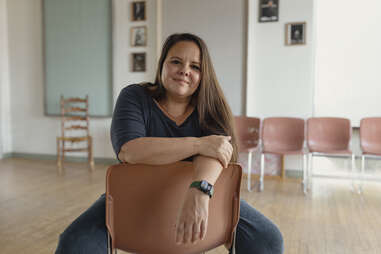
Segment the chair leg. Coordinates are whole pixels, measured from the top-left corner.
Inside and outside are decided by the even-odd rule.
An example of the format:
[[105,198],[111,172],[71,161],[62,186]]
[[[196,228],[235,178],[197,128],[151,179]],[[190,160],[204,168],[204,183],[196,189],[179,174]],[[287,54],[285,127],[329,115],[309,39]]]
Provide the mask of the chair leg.
[[305,154],[303,154],[303,179],[302,183],[303,189],[304,194],[307,194],[307,155]]
[[353,192],[356,192],[356,184],[355,182],[358,176],[357,175],[355,161],[355,155],[356,154],[352,153],[351,158],[351,187]]
[[[109,233],[107,230],[107,254],[111,254],[113,253],[112,244],[111,238]],[[115,247],[114,251],[114,254],[117,254],[117,249]]]
[[88,138],[88,160],[90,167],[90,168],[93,172],[94,168],[94,162],[93,155],[92,146],[93,148],[92,142],[92,138],[90,135]]
[[57,137],[56,141],[57,139],[57,165],[59,173],[61,173],[62,169],[61,153],[60,144],[60,139]]
[[252,191],[251,186],[251,170],[252,156],[252,152],[249,152],[248,155],[248,160],[247,169],[248,173],[247,184],[248,191],[250,192]]
[[261,167],[260,173],[259,190],[260,192],[263,191],[264,187],[264,174],[265,158],[265,154],[263,153],[261,153],[261,164],[260,169]]
[[308,161],[307,178],[307,188],[311,191],[312,191],[313,183],[313,155],[310,153],[308,156]]
[[365,176],[365,157],[363,154],[361,157],[361,177],[359,189],[359,193],[362,193],[363,189],[364,180]]

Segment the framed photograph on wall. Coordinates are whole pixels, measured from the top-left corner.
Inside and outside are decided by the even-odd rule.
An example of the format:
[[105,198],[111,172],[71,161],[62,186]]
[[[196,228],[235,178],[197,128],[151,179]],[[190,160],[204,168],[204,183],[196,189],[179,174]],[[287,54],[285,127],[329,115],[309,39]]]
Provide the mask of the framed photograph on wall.
[[132,71],[135,72],[145,72],[146,68],[146,53],[132,53]]
[[141,26],[137,27],[132,27],[131,30],[131,46],[136,47],[142,46],[146,46],[147,44],[147,30],[146,26]]
[[285,44],[289,46],[296,45],[305,45],[306,43],[306,22],[296,22],[294,23],[287,23],[285,26]]
[[258,22],[277,22],[279,19],[279,0],[258,0],[259,2],[259,8],[258,6],[259,11],[258,18]]
[[144,1],[135,1],[131,3],[131,20],[134,21],[142,21],[146,20],[146,2]]

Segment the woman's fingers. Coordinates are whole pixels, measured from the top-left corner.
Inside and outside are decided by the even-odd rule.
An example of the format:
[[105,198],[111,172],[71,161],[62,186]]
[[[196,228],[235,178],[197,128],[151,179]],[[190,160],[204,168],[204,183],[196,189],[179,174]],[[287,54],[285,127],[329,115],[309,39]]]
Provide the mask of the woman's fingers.
[[207,219],[201,221],[200,230],[200,239],[203,240],[204,240],[205,236],[206,236],[207,226]]
[[200,224],[198,223],[194,223],[193,225],[192,240],[191,242],[194,244],[199,240],[200,240]]
[[184,234],[184,223],[179,223],[181,224],[177,225],[176,230],[176,244],[181,244],[183,242]]
[[183,244],[184,243],[190,243],[192,238],[193,230],[193,223],[185,223],[184,232]]

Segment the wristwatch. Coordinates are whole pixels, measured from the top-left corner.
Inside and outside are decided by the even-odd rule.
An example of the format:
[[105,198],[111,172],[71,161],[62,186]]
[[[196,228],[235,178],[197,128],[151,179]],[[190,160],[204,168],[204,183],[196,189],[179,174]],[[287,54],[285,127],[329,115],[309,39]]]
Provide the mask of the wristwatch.
[[196,188],[208,195],[209,195],[210,199],[211,198],[214,192],[214,190],[213,185],[204,180],[200,181],[195,181],[191,183],[190,188]]

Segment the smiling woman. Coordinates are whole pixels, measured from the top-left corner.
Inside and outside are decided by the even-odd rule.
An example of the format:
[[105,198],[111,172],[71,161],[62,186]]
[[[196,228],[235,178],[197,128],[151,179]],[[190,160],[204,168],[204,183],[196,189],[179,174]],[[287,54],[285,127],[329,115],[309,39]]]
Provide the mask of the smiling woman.
[[[153,165],[168,164],[183,160],[193,161],[193,182],[188,190],[182,206],[178,212],[175,238],[176,244],[188,244],[203,240],[207,233],[209,201],[212,194],[200,191],[200,182],[205,183],[211,189],[222,171],[231,162],[235,162],[237,158],[237,148],[232,114],[217,80],[206,45],[200,37],[190,34],[173,34],[165,41],[157,70],[155,82],[129,86],[123,89],[118,98],[112,120],[111,133],[112,145],[120,162],[148,164]],[[107,244],[105,222],[105,197],[103,196],[62,233],[56,253],[78,253],[79,248],[85,253],[106,253]],[[236,231],[236,254],[254,253],[283,253],[283,242],[281,234],[274,224],[244,201],[240,203],[240,218]]]

